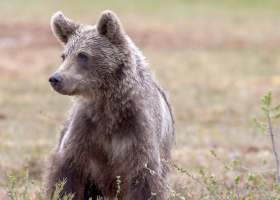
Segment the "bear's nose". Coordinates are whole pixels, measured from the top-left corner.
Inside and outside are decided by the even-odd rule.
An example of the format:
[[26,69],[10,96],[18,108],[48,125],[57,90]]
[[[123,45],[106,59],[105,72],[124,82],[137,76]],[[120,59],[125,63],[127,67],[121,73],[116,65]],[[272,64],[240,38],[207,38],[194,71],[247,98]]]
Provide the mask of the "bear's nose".
[[61,83],[63,79],[62,78],[62,77],[56,74],[54,75],[52,75],[49,79],[49,81],[52,87],[56,89]]

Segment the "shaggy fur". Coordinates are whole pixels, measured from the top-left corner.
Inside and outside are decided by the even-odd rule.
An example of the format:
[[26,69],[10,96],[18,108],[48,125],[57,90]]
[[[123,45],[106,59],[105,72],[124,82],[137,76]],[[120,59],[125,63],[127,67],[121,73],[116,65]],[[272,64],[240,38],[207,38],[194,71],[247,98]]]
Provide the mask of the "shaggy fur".
[[117,16],[112,11],[104,11],[95,26],[83,25],[68,19],[60,12],[54,14],[51,21],[51,26],[54,34],[64,46],[63,63],[54,75],[56,81],[61,80],[60,84],[56,85],[52,84],[55,91],[64,95],[74,96],[74,104],[60,134],[58,143],[48,160],[44,177],[46,193],[53,195],[56,183],[66,178],[67,182],[61,194],[75,193],[75,200],[95,198],[99,195],[106,199],[111,200],[115,199],[117,187],[116,176],[120,176],[121,182],[121,192],[117,198],[121,200],[146,200],[151,199],[151,192],[157,193],[152,199],[161,200],[166,199],[164,183],[156,176],[151,175],[149,171],[143,168],[144,164],[165,178],[169,168],[161,159],[171,159],[170,152],[174,142],[174,124],[171,109],[164,92],[157,83],[148,67],[144,57],[125,33]]

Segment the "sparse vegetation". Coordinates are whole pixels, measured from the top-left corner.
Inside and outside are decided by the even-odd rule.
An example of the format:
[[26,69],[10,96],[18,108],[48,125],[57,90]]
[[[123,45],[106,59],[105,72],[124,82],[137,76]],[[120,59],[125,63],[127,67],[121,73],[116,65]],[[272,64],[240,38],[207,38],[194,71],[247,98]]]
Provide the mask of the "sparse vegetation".
[[[259,122],[256,117],[252,118],[255,124],[264,134],[271,137],[271,142],[276,162],[276,170],[258,170],[254,174],[251,169],[244,167],[241,160],[235,160],[231,163],[219,159],[215,151],[210,149],[210,153],[224,165],[225,170],[238,172],[238,175],[230,181],[231,185],[226,185],[225,183],[220,181],[218,177],[210,171],[205,170],[203,167],[199,169],[200,178],[197,178],[190,174],[187,169],[180,167],[174,162],[163,159],[161,161],[168,163],[182,174],[186,174],[190,178],[200,185],[201,191],[200,195],[194,195],[192,190],[189,189],[188,186],[183,184],[178,191],[171,188],[169,182],[165,180],[155,171],[148,168],[146,163],[143,167],[148,170],[153,176],[157,176],[160,180],[164,182],[166,189],[169,194],[170,200],[175,199],[179,199],[183,200],[190,199],[219,199],[240,200],[259,199],[280,200],[279,162],[279,159],[275,147],[274,136],[278,135],[274,133],[274,129],[280,129],[272,126],[271,120],[276,119],[280,117],[279,113],[272,116],[271,112],[280,110],[280,102],[274,107],[271,106],[272,100],[272,92],[271,90],[261,99],[264,105],[261,108],[268,119],[268,125],[263,122]],[[7,185],[7,193],[10,200],[16,200],[18,199],[29,200],[28,187],[29,183],[28,178],[29,165],[26,159],[25,168],[26,166],[26,171],[23,176],[25,184],[23,192],[19,192],[21,188],[16,185],[16,181],[14,176],[8,175],[11,185],[12,186]],[[56,190],[52,200],[60,200],[59,195],[62,191],[66,181],[66,179],[56,185]],[[276,178],[271,184],[265,177],[262,173],[266,172],[272,172],[276,173]],[[117,175],[116,180],[117,189],[116,192],[116,200],[118,199],[118,195],[121,191],[121,177]],[[43,199],[43,189],[41,189],[36,195],[36,199]],[[70,194],[65,194],[63,200],[70,200],[75,196]],[[151,191],[151,198],[156,195],[157,194]],[[266,165],[267,161],[265,159],[262,164]],[[34,185],[34,179],[30,182]]]
[[[23,178],[19,180],[25,182],[25,184],[18,184],[15,177],[12,175],[6,174],[9,179],[9,185],[7,182],[7,195],[9,200],[30,200],[34,199],[39,200],[44,200],[44,190],[42,185],[38,192],[37,190],[34,194],[30,194],[28,191],[30,184],[34,185],[36,181],[32,180],[30,182],[28,178],[29,176],[29,166],[28,159],[26,159],[25,165],[24,165],[26,169],[22,177]],[[55,185],[56,189],[52,198],[50,199],[55,200],[72,200],[74,196],[74,194],[65,194],[62,199],[59,197],[67,180],[63,180]]]

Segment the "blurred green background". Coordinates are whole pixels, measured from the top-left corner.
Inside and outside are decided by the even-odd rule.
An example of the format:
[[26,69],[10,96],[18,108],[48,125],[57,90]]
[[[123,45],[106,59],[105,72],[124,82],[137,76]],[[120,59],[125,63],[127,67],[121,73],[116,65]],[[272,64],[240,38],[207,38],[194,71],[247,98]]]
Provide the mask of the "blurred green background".
[[[71,106],[70,98],[53,92],[48,82],[49,77],[60,65],[62,48],[53,35],[49,26],[51,15],[60,9],[66,17],[88,24],[94,24],[102,11],[108,9],[117,13],[127,33],[146,56],[161,85],[168,93],[174,112],[176,127],[177,146],[173,153],[174,161],[196,176],[200,167],[204,167],[219,175],[219,179],[226,182],[236,174],[225,171],[222,164],[210,155],[209,150],[214,149],[222,160],[242,159],[245,166],[255,169],[270,169],[275,167],[273,154],[269,138],[263,135],[257,130],[252,122],[253,114],[265,121],[259,108],[261,97],[271,88],[276,102],[280,101],[280,0],[223,0],[131,1],[126,0],[116,1],[97,1],[51,0],[47,1],[15,0],[6,1],[0,0],[0,196],[4,196],[6,189],[6,173],[12,173],[19,177],[23,171],[23,164],[27,156],[30,161],[30,175],[37,183],[34,190],[41,186],[41,177],[44,166],[44,161],[55,145],[61,123],[66,117]],[[200,189],[187,177],[172,172],[169,178],[174,187],[183,182],[190,185],[190,188],[199,193]],[[268,165],[262,166],[262,159],[268,159]],[[279,152],[279,138],[276,144]],[[274,120],[275,127],[280,123]],[[265,175],[274,178],[274,174]]]

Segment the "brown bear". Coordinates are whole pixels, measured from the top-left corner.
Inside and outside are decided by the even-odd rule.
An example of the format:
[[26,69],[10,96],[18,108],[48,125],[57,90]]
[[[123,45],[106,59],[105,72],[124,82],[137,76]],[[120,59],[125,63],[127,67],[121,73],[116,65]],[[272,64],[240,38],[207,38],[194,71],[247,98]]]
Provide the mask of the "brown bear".
[[[59,136],[59,140],[57,145],[47,161],[44,177],[45,185],[45,193],[52,196],[55,189],[55,184],[64,179],[68,180],[60,195],[75,193],[74,199],[78,200],[91,198],[96,199],[99,195],[105,199],[112,200],[117,198],[121,200],[146,200],[151,199],[162,200],[166,199],[165,185],[158,175],[152,175],[149,170],[143,167],[145,163],[149,169],[153,170],[164,179],[168,171],[168,167],[161,159],[171,159],[171,149],[174,143],[174,123],[170,106],[165,93],[155,80],[143,55],[126,34],[116,14],[110,11],[103,11],[96,25],[83,25],[66,18],[61,12],[55,13],[51,20],[51,27],[54,34],[64,47],[62,64],[58,69],[49,79],[50,84],[56,92],[73,97],[74,104]],[[117,196],[117,176],[120,176],[121,184],[121,191]],[[156,193],[155,197],[150,193]]]

